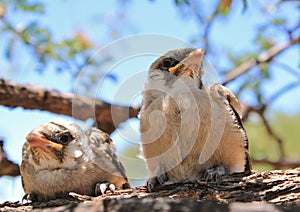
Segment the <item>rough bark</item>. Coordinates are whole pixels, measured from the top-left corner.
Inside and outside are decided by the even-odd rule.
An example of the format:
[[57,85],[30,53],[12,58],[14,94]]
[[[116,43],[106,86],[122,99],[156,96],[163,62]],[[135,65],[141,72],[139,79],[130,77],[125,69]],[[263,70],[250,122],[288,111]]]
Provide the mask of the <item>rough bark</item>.
[[20,107],[27,109],[34,109],[47,111],[58,114],[68,115],[80,120],[85,120],[89,118],[94,118],[97,123],[98,127],[109,134],[115,130],[121,122],[123,122],[132,117],[137,117],[139,107],[130,107],[114,105],[98,100],[75,95],[76,94],[65,94],[52,90],[47,89],[34,85],[28,84],[24,85],[4,79],[0,79],[0,105],[6,106],[11,108]]
[[113,194],[111,193],[96,197],[92,197],[71,193],[69,194],[75,199],[71,200],[57,200],[41,203],[37,202],[24,204],[7,202],[0,205],[2,211],[16,210],[53,211],[152,211],[273,211],[300,211],[300,167],[292,170],[278,170],[265,172],[261,173],[255,172],[248,176],[244,176],[237,174],[222,177],[214,182],[207,182],[203,181],[173,184],[160,187],[149,194],[144,187],[140,187],[119,191]]

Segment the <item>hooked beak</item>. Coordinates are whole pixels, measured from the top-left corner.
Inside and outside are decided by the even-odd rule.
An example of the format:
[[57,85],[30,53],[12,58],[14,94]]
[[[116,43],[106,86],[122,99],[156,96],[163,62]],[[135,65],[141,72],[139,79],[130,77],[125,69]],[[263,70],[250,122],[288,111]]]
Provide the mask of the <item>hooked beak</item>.
[[56,150],[57,151],[61,151],[63,147],[61,144],[58,144],[47,139],[46,138],[45,136],[39,133],[35,132],[31,132],[26,138],[29,144],[29,148],[34,148],[38,147],[46,151],[49,147]]
[[185,73],[189,73],[190,77],[194,78],[194,75],[199,76],[203,75],[201,67],[202,61],[205,51],[201,49],[197,49],[189,54],[189,56],[185,58],[181,61],[175,66],[169,69],[169,72],[177,76],[180,76],[184,74]]

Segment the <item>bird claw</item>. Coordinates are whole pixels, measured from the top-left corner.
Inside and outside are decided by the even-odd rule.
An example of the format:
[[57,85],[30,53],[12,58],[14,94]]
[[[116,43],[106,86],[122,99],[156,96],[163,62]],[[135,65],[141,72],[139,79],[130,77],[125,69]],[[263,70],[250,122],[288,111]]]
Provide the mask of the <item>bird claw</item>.
[[33,202],[37,200],[37,199],[36,195],[32,194],[25,194],[22,199],[22,201],[23,203],[25,199],[27,202],[29,201]]
[[22,202],[24,202],[24,200],[29,201],[30,199],[30,194],[25,194],[22,199]]
[[146,181],[146,185],[148,192],[151,192],[154,188],[155,187],[159,185],[162,185],[169,180],[167,175],[165,172],[164,174],[157,176],[149,178],[147,182]]
[[110,190],[113,194],[114,193],[116,188],[114,184],[106,183],[97,183],[95,187],[95,195],[102,195],[106,193],[106,191]]
[[222,166],[218,166],[214,167],[205,171],[204,174],[204,178],[206,182],[211,181],[215,181],[219,179],[219,177],[225,175],[226,171],[226,169]]

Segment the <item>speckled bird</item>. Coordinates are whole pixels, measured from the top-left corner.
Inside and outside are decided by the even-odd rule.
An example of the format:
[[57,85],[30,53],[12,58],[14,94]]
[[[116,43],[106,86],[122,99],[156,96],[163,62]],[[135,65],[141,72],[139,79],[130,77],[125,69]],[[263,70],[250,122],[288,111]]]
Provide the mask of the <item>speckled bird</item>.
[[23,187],[26,194],[24,198],[34,201],[46,201],[52,199],[68,197],[69,191],[92,196],[104,193],[107,190],[121,189],[130,187],[123,166],[116,156],[113,142],[107,134],[96,128],[92,128],[85,132],[73,122],[60,119],[42,125],[31,131],[26,138],[26,141],[23,147],[23,155],[21,167],[21,171]]

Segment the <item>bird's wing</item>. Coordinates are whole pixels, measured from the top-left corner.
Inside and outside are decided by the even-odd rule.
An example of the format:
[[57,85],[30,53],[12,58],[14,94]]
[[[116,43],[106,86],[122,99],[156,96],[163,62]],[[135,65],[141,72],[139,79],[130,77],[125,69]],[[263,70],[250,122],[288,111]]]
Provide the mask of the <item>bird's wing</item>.
[[89,146],[92,151],[93,151],[94,155],[94,160],[99,167],[104,170],[115,175],[122,177],[127,180],[124,167],[123,166],[117,157],[115,153],[115,148],[113,142],[110,138],[109,135],[96,128],[92,128],[87,131],[86,132],[89,142]]
[[242,118],[242,109],[240,104],[238,100],[234,94],[228,89],[220,84],[213,84],[209,86],[209,91],[211,95],[215,101],[224,105],[225,106],[230,106],[231,110],[234,112],[236,120],[241,127],[243,127],[242,124],[241,120]]
[[[24,167],[23,162],[24,160],[28,160],[26,152],[27,147],[28,149],[28,144],[29,143],[25,142],[22,148],[22,163],[20,169],[20,170],[22,173],[23,165]],[[27,188],[26,190],[24,181],[23,176],[23,175],[21,174],[21,180],[22,186],[24,189],[26,193]]]
[[223,92],[223,94],[226,99],[228,103],[238,116],[239,121],[239,123],[242,118],[242,109],[240,104],[237,98],[236,97],[230,90],[223,86],[219,84],[217,84],[219,88],[221,88]]
[[220,84],[213,84],[209,87],[209,91],[213,98],[218,102],[222,104],[224,104],[225,108],[229,106],[229,110],[230,110],[234,118],[234,123],[242,132],[243,130],[243,138],[244,146],[246,157],[245,171],[250,171],[251,169],[250,158],[248,150],[248,146],[249,146],[248,142],[248,138],[247,136],[241,120],[242,118],[242,109],[240,104],[238,100],[234,94],[228,89]]
[[27,141],[23,144],[22,151],[22,160],[20,168],[21,178],[22,187],[23,187],[25,194],[22,199],[22,201],[24,200],[37,201],[38,199],[37,195],[35,194],[35,190],[33,185],[37,182],[36,173],[37,170],[36,170],[34,166],[30,161],[30,155],[32,155],[31,150],[28,149],[30,145],[29,144]]

